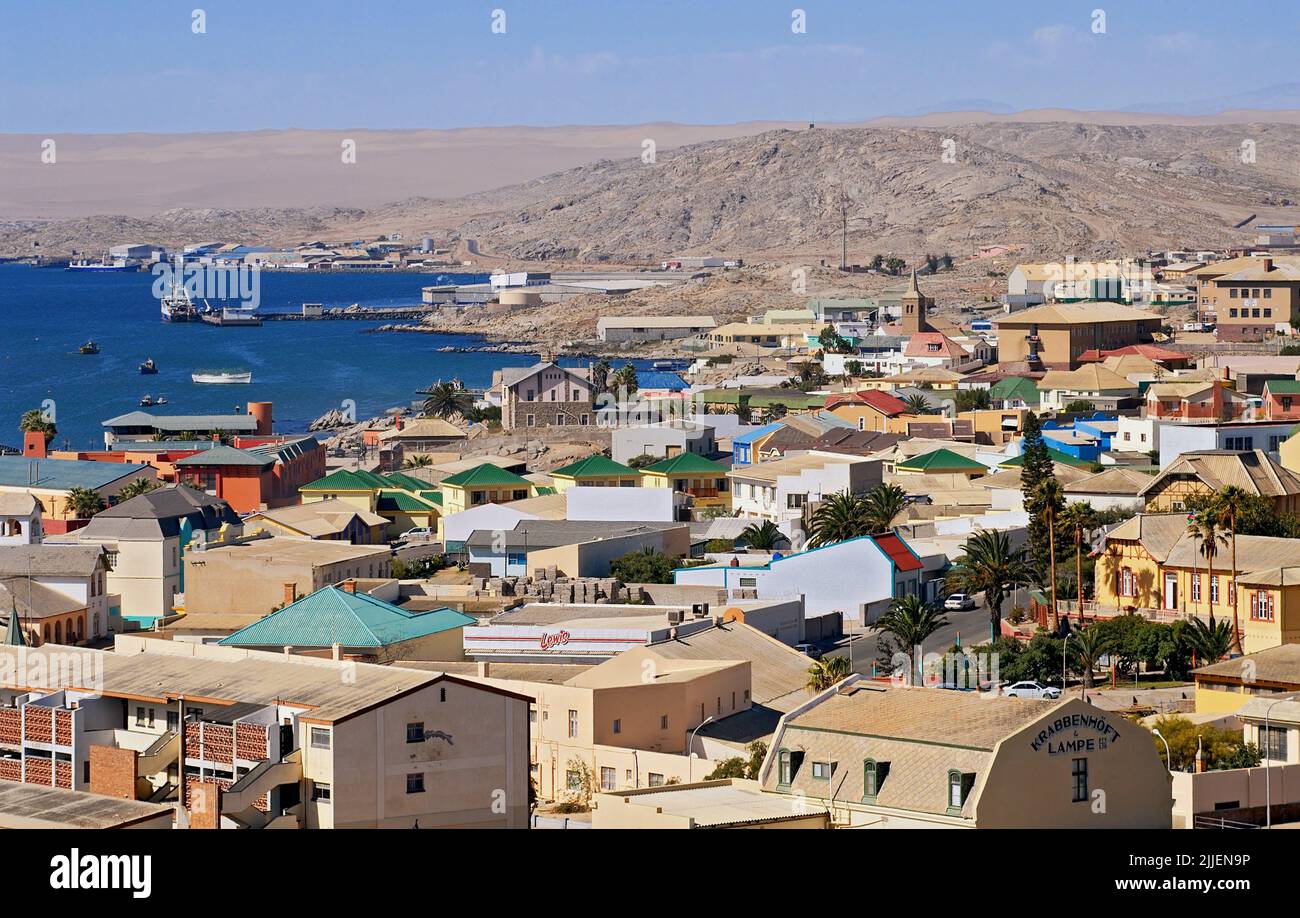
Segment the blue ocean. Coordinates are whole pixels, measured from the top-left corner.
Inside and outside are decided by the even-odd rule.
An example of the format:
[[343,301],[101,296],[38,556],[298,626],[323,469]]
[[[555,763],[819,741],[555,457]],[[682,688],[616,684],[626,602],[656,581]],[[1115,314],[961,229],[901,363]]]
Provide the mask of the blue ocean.
[[[438,353],[438,347],[475,345],[479,340],[464,336],[366,332],[384,322],[347,320],[269,321],[258,327],[215,327],[199,323],[163,324],[152,288],[156,278],[146,273],[93,273],[0,264],[0,444],[20,445],[18,422],[24,411],[53,402],[58,433],[52,447],[80,449],[102,447],[102,420],[136,409],[143,394],[167,398],[167,405],[153,411],[171,414],[228,413],[250,401],[273,401],[276,432],[303,432],[312,420],[351,399],[361,419],[419,399],[417,392],[438,380],[458,377],[471,387],[488,386],[495,367],[531,365],[535,355],[490,353]],[[322,303],[325,307],[418,305],[422,286],[483,281],[483,276],[421,274],[402,272],[349,274],[265,271],[261,276],[261,312],[298,311],[303,303]],[[189,377],[195,370],[252,370],[252,385],[196,385]],[[158,375],[141,376],[137,366],[151,357],[159,368]],[[80,355],[77,348],[91,338],[101,347],[98,355]]]

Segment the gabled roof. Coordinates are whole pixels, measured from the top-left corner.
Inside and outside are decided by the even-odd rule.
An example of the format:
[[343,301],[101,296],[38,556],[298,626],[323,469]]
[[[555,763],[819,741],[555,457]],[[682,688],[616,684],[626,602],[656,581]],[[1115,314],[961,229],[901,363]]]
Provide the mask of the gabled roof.
[[1073,371],[1050,371],[1036,384],[1040,390],[1088,391],[1137,390],[1138,386],[1125,377],[1100,364],[1093,363],[1084,365]]
[[349,647],[377,648],[474,624],[474,618],[446,608],[419,612],[406,610],[364,593],[354,593],[332,586],[316,591],[219,641],[221,645],[232,646],[293,647],[328,647],[336,643]]
[[1116,466],[1064,485],[1062,489],[1066,494],[1100,494],[1136,497],[1141,490],[1153,480],[1150,475],[1120,466]]
[[725,476],[728,470],[725,466],[693,453],[685,452],[678,455],[642,468],[641,473],[646,474],[656,474],[668,476],[690,474],[697,474],[718,477]]
[[105,509],[94,516],[88,525],[76,533],[82,542],[101,538],[148,539],[178,535],[184,522],[188,521],[193,530],[213,530],[225,525],[239,525],[241,520],[225,500],[183,485],[173,485],[152,490]]
[[97,545],[39,543],[32,544],[0,546],[0,577],[12,576],[17,577],[40,577],[44,576],[89,577],[103,564],[103,549]]
[[845,393],[833,394],[826,397],[825,408],[830,410],[842,404],[859,405],[866,405],[881,413],[891,417],[908,412],[908,408],[904,401],[889,393],[882,390],[871,389]]
[[348,470],[340,469],[310,483],[300,486],[299,491],[373,491],[381,488],[390,487],[392,483],[382,476],[363,470]]
[[1074,303],[1057,302],[1015,312],[992,320],[997,325],[1019,326],[1023,324],[1072,325],[1090,325],[1101,322],[1154,320],[1163,321],[1160,315],[1120,304],[1106,301],[1083,301]]
[[766,436],[779,430],[786,426],[783,420],[764,425],[754,430],[743,433],[733,437],[731,441],[734,449],[735,445],[747,445],[751,444],[756,440]]
[[1287,380],[1268,380],[1265,385],[1265,388],[1269,393],[1277,395],[1295,395],[1300,394],[1300,380],[1292,379]]
[[1106,540],[1138,541],[1154,559],[1162,563],[1167,559],[1171,550],[1185,534],[1187,526],[1187,514],[1183,512],[1173,513],[1141,513],[1121,523],[1105,535]]
[[913,470],[930,473],[939,473],[949,471],[975,471],[984,472],[988,470],[986,466],[974,460],[958,454],[946,448],[940,448],[898,463],[895,468],[905,470]]
[[595,454],[553,470],[549,473],[554,476],[577,479],[587,477],[593,477],[640,476],[638,471],[599,454]]
[[1034,379],[1016,376],[1007,376],[991,385],[989,389],[990,398],[994,401],[1001,401],[1019,399],[1029,405],[1037,405],[1040,401],[1040,394]]
[[398,489],[385,489],[378,492],[375,508],[377,512],[427,512],[434,508],[433,503],[422,496]]
[[174,464],[182,467],[205,466],[239,466],[265,468],[273,466],[276,461],[265,453],[253,452],[225,445],[221,445],[178,460]]
[[689,388],[688,384],[676,373],[665,371],[644,370],[637,373],[637,379],[638,389],[645,390],[665,390],[673,392],[679,392]]
[[500,486],[525,488],[532,488],[532,483],[520,476],[491,463],[485,463],[442,480],[441,485],[463,488]]
[[1300,477],[1270,458],[1265,451],[1257,449],[1246,451],[1210,450],[1185,452],[1159,473],[1141,492],[1144,496],[1170,477],[1192,475],[1211,490],[1217,491],[1228,485],[1235,485],[1254,495],[1265,497],[1276,497],[1300,494]]
[[440,418],[422,418],[405,423],[401,430],[395,427],[385,431],[379,435],[379,440],[404,439],[438,438],[451,439],[465,439],[467,435],[465,431],[445,420]]
[[[955,359],[963,359],[968,355],[963,347],[940,332],[919,332],[912,335],[904,352],[905,357],[932,357],[937,356]],[[934,350],[930,348],[936,346]]]

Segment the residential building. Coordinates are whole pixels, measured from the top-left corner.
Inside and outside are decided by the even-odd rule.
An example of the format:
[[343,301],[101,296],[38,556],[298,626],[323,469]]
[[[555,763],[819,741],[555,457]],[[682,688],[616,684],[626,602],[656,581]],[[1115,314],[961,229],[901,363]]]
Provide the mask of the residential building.
[[1258,341],[1290,326],[1292,321],[1300,317],[1300,259],[1280,256],[1248,257],[1209,264],[1190,273],[1196,279],[1199,309],[1204,313],[1212,312],[1216,320],[1216,337],[1225,341]]
[[705,456],[713,455],[718,449],[714,426],[697,418],[687,420],[675,420],[635,426],[621,426],[611,431],[611,456],[615,462],[626,464],[633,458],[646,455],[659,459],[670,458],[680,453],[687,452]]
[[905,402],[889,392],[873,389],[866,389],[857,391],[826,396],[825,410],[839,419],[855,425],[859,431],[886,431],[889,419],[907,414],[909,410]]
[[438,484],[442,497],[441,507],[444,515],[450,515],[486,503],[506,503],[534,496],[538,493],[538,486],[527,479],[492,463],[485,462],[470,469],[445,478]]
[[557,491],[563,492],[570,488],[578,486],[589,487],[626,487],[631,488],[640,486],[641,475],[638,471],[599,454],[595,454],[588,457],[552,470],[549,474]]
[[1139,509],[1145,504],[1139,493],[1153,480],[1149,474],[1124,467],[1111,467],[1100,472],[1063,484],[1062,488],[1067,502],[1082,501],[1098,511],[1113,509]]
[[236,512],[243,514],[295,504],[299,501],[299,488],[318,479],[326,473],[325,448],[314,436],[289,441],[239,448],[224,445],[194,453],[175,462],[177,483],[190,485],[227,501]]
[[871,460],[833,453],[806,452],[796,456],[733,469],[726,473],[730,488],[732,510],[736,516],[746,520],[774,522],[791,539],[803,539],[809,513],[816,505],[834,493],[863,494],[882,481],[882,464],[880,460]]
[[985,475],[990,470],[984,464],[944,448],[940,448],[894,463],[894,473],[900,475],[913,475],[955,474],[963,476],[968,480]]
[[[1076,700],[1054,702],[870,683],[856,675],[783,718],[758,778],[765,792],[789,799],[797,797],[830,809],[833,825],[846,827],[903,828],[1170,828],[1172,800],[1166,764],[1145,731],[1119,715]],[[954,745],[953,724],[961,724],[959,742]],[[1107,806],[1097,805],[1102,793]]]
[[441,487],[402,472],[393,472],[383,475],[359,469],[353,470],[339,469],[319,479],[300,486],[299,490],[303,503],[307,505],[323,501],[339,501],[350,505],[368,517],[378,516],[387,521],[384,538],[397,538],[410,529],[420,527],[434,529],[440,525],[446,493]]
[[391,552],[387,545],[354,545],[346,542],[282,537],[218,541],[190,548],[185,554],[185,612],[190,613],[240,613],[265,615],[327,586],[353,579],[388,578],[391,573]]
[[1002,316],[993,320],[998,329],[999,361],[1004,364],[1023,362],[1050,370],[1072,370],[1080,367],[1081,355],[1090,350],[1113,350],[1136,344],[1149,343],[1164,321],[1160,315],[1116,303],[1086,301],[1071,303],[1051,303]]
[[244,525],[226,501],[184,486],[169,486],[142,494],[102,511],[74,535],[80,543],[102,546],[108,558],[107,593],[120,596],[120,615],[148,627],[158,618],[172,614],[185,597],[188,554],[199,545],[241,537]]
[[93,545],[59,544],[0,545],[0,613],[8,626],[10,617],[16,612],[29,644],[33,646],[44,643],[75,644],[108,636],[110,621],[107,581],[108,565],[103,549]]
[[1160,420],[1198,420],[1227,421],[1239,415],[1245,400],[1213,381],[1200,381],[1182,382],[1174,381],[1151,384],[1146,391],[1146,416]]
[[587,371],[562,367],[552,362],[542,362],[527,368],[507,368],[501,371],[499,387],[502,409],[502,427],[507,430],[524,428],[569,425],[586,426],[592,423],[594,412],[594,395]]
[[1296,427],[1294,422],[1287,421],[1270,423],[1257,421],[1193,422],[1163,421],[1155,420],[1156,446],[1159,450],[1161,469],[1166,468],[1181,456],[1191,452],[1219,450],[1262,450],[1272,458],[1280,458],[1280,448]]
[[528,576],[539,570],[555,569],[556,577],[609,577],[611,563],[626,554],[647,549],[672,557],[682,557],[690,554],[689,529],[685,524],[673,522],[629,522],[525,519],[519,521],[510,529],[475,530],[463,541],[471,573],[485,577]]
[[30,493],[0,491],[0,546],[36,544],[43,540],[43,532],[41,516],[42,506],[39,500]]
[[1116,434],[1111,440],[1110,450],[1117,453],[1158,453],[1160,446],[1159,434],[1164,425],[1149,417],[1136,417],[1121,415],[1116,418]]
[[[0,779],[128,797],[147,796],[185,807],[191,828],[224,828],[525,828],[528,820],[529,698],[440,673],[119,635],[115,651],[0,647]],[[46,686],[36,690],[14,679],[39,663],[48,675]]]
[[273,405],[269,402],[248,402],[246,413],[226,415],[164,415],[138,410],[103,421],[105,446],[109,449],[120,448],[141,441],[150,441],[160,436],[176,439],[212,439],[214,435],[224,437],[238,434],[271,437],[273,427]]
[[401,444],[405,456],[429,454],[461,447],[467,439],[467,432],[442,418],[418,418],[408,422],[398,416],[393,427],[379,434],[378,440],[385,445]]
[[1249,701],[1257,697],[1270,700],[1300,692],[1300,643],[1285,643],[1242,656],[1195,668],[1192,673],[1196,689],[1196,714],[1235,714]]
[[1007,376],[989,386],[990,400],[994,408],[1007,409],[1036,409],[1040,406],[1041,395],[1035,380],[1021,376]]
[[79,488],[95,491],[106,504],[113,502],[124,487],[136,480],[156,481],[157,475],[152,467],[90,461],[0,455],[0,496],[13,495],[34,497],[39,501],[41,509],[41,530],[46,535],[64,535],[86,525],[90,517],[80,515],[69,500],[72,490]]
[[1054,370],[1047,373],[1036,383],[1040,393],[1040,407],[1047,410],[1062,411],[1073,402],[1084,401],[1099,409],[1115,406],[1127,399],[1136,399],[1140,388],[1126,378],[1099,364],[1085,364],[1074,370]]
[[625,317],[601,316],[597,323],[597,338],[603,342],[639,342],[673,340],[704,334],[714,329],[717,324],[712,316],[639,316]]
[[[1227,485],[1235,485],[1250,494],[1268,499],[1278,511],[1300,511],[1300,476],[1284,468],[1261,449],[1186,451],[1161,470],[1141,492],[1147,511],[1185,511],[1188,498],[1195,495],[1206,496],[1220,490]],[[1169,438],[1167,430],[1162,433],[1162,454],[1168,445]]]
[[675,456],[642,468],[642,486],[666,488],[692,496],[695,515],[706,510],[715,509],[729,515],[731,506],[731,495],[726,476],[728,469],[719,463],[692,453],[682,453]]
[[331,498],[254,513],[244,518],[245,530],[250,534],[265,532],[273,536],[344,541],[359,545],[379,544],[386,541],[385,533],[390,521],[384,517],[362,509],[341,499]]
[[1300,421],[1300,380],[1291,380],[1270,380],[1264,385],[1264,418],[1269,421]]

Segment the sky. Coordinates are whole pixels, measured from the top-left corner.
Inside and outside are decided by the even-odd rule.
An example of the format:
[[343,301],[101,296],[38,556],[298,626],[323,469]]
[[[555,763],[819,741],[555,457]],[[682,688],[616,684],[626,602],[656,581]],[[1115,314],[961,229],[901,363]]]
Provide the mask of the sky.
[[[882,115],[974,108],[997,111],[1052,107],[1093,110],[1205,111],[1232,107],[1300,108],[1300,89],[1287,70],[1267,63],[1289,60],[1300,34],[1300,7],[1285,0],[1237,0],[1230,9],[1210,0],[1094,0],[1078,3],[1055,0],[910,0],[483,0],[254,0],[0,0],[0,133],[175,132],[310,128],[444,128],[511,125],[616,124],[664,121],[710,124],[759,120],[854,121]],[[195,9],[203,10],[203,30],[195,32]],[[805,30],[795,32],[797,10],[803,10]]]

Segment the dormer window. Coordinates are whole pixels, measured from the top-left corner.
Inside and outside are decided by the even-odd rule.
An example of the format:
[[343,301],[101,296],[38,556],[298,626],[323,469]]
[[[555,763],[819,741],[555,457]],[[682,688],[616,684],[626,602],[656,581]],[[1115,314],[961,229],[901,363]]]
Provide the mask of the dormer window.
[[888,775],[890,766],[889,762],[878,762],[872,759],[865,759],[863,769],[863,798],[865,802],[873,803]]
[[949,770],[947,779],[948,787],[948,815],[960,815],[963,806],[973,786],[975,778],[974,773],[965,773],[955,770]]

